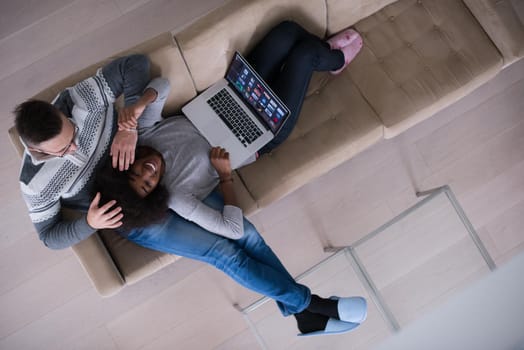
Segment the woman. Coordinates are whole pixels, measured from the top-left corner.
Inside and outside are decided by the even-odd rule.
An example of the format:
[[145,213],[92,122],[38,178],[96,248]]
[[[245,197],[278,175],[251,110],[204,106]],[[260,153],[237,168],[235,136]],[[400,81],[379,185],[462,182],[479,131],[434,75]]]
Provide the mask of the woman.
[[[185,117],[179,116],[161,120],[160,111],[168,91],[168,82],[162,79],[155,79],[148,85],[158,93],[156,100],[140,117],[138,126],[139,142],[143,147],[138,148],[135,162],[127,173],[119,174],[109,166],[99,175],[98,188],[103,197],[116,200],[124,213],[124,228],[120,232],[130,240],[145,247],[191,258],[208,263],[223,271],[243,286],[274,299],[283,315],[294,315],[302,335],[314,335],[346,332],[358,326],[366,318],[367,308],[365,299],[360,297],[324,299],[312,294],[309,288],[296,282],[250,222],[246,220],[236,202],[228,153],[222,148],[211,148],[208,143]],[[340,72],[355,56],[363,43],[356,31],[348,30],[325,42],[309,33],[293,22],[283,22],[270,31],[248,57],[249,61],[290,109],[291,113],[286,129],[281,131],[275,140],[262,151],[267,151],[278,145],[289,135],[299,113],[308,83],[314,70]],[[134,208],[136,203],[142,203],[152,196],[158,197],[156,210],[148,206],[149,214]],[[155,216],[167,207],[172,208],[160,222]],[[131,118],[121,123],[121,127],[133,127],[136,121]],[[117,186],[116,182],[128,184],[131,189],[126,190]],[[170,199],[161,201],[166,188]],[[135,199],[124,198],[134,191]],[[143,223],[151,214],[151,224]],[[218,185],[221,195],[215,189]],[[142,223],[133,222],[138,218]]]

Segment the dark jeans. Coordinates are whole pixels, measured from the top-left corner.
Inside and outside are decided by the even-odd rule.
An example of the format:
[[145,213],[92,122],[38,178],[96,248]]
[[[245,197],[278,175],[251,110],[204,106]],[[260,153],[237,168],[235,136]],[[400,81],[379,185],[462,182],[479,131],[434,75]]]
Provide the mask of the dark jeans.
[[344,64],[344,56],[340,50],[331,50],[328,44],[323,40],[308,32],[295,22],[285,21],[273,28],[257,45],[246,58],[259,74],[269,85],[290,110],[290,115],[282,128],[275,138],[260,151],[261,154],[269,152],[283,142],[289,136],[297,121],[313,71],[330,71],[338,69]]

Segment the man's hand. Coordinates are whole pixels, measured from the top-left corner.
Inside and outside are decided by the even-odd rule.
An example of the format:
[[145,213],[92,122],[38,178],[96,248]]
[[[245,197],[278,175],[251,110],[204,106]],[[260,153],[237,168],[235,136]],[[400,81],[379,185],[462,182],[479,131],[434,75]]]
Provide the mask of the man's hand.
[[229,157],[229,153],[224,149],[220,147],[213,147],[210,152],[210,160],[212,165],[216,170],[221,180],[227,179],[231,179],[231,171],[232,173]]
[[101,196],[98,192],[95,197],[91,203],[87,215],[87,222],[92,228],[97,229],[110,229],[120,227],[122,223],[123,214],[121,212],[123,208],[119,207],[112,209],[112,208],[117,202],[113,200],[105,204],[101,207],[98,207]]
[[132,129],[136,129],[137,125],[137,119],[141,116],[145,109],[148,105],[156,100],[158,94],[157,91],[150,87],[144,91],[142,96],[133,104],[125,107],[119,110],[118,115],[118,122],[119,130]]
[[145,109],[146,105],[142,103],[138,102],[137,103],[124,107],[118,111],[118,122],[119,130],[124,129],[136,129],[137,125],[137,121]]
[[134,162],[135,152],[136,145],[138,136],[136,131],[119,130],[116,134],[112,143],[111,148],[110,154],[112,158],[112,164],[113,168],[119,167],[119,171],[128,170],[130,165]]

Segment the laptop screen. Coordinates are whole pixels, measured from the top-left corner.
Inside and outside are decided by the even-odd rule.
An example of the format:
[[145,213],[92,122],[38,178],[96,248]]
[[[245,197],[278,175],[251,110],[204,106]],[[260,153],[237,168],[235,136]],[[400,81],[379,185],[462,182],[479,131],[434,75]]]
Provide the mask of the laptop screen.
[[226,74],[226,80],[234,86],[236,90],[243,98],[245,102],[251,106],[266,123],[275,135],[276,134],[289,114],[289,110],[274,93],[237,51]]

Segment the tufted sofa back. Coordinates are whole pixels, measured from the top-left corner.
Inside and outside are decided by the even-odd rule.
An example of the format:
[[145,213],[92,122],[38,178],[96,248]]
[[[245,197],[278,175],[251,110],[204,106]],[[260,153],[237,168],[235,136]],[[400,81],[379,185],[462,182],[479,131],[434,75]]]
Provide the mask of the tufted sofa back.
[[311,32],[323,38],[326,28],[326,6],[324,1],[318,0],[311,1],[297,0],[273,0],[255,1],[233,0],[199,20],[180,32],[175,34],[175,39],[181,50],[198,92],[202,91],[223,77],[230,61],[236,50],[244,53],[249,51],[254,43],[258,42],[269,29],[283,20],[292,20],[298,22]]
[[326,0],[327,14],[327,34],[330,35],[340,31],[351,25],[353,25],[362,19],[378,11],[387,5],[394,2],[396,0]]

